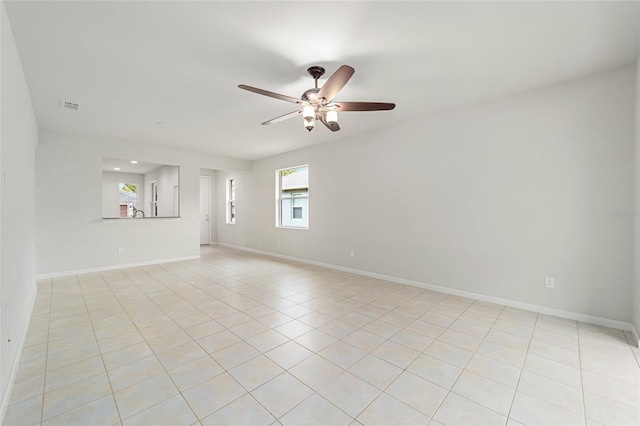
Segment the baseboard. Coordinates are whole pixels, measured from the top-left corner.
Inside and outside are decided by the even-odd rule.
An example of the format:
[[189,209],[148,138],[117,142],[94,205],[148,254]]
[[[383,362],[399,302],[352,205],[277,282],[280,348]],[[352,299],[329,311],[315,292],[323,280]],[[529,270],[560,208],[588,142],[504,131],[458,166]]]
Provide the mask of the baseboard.
[[637,328],[633,324],[631,325],[632,329],[631,330],[634,341],[634,342],[636,345],[636,347],[640,348],[640,335],[638,332]]
[[37,286],[33,284],[33,292],[27,314],[26,320],[20,338],[16,357],[12,366],[8,385],[2,397],[2,401],[0,407],[0,424],[2,424],[8,408],[12,392],[19,367],[30,324],[30,322],[37,295]]
[[193,255],[195,256],[190,256],[149,261],[129,263],[127,264],[112,265],[92,268],[64,271],[40,274],[36,275],[36,279],[41,280],[39,279],[55,278],[83,274],[100,272],[112,270],[122,269],[159,264],[191,260],[200,259],[201,255]]
[[638,342],[638,334],[632,324],[620,321],[568,311],[506,299],[435,285],[371,272],[352,268],[284,255],[238,246],[222,243],[218,243],[218,245],[255,253],[287,260],[299,262],[355,274],[418,287],[453,295],[489,302],[511,307],[588,323],[626,331],[634,331],[634,337]]

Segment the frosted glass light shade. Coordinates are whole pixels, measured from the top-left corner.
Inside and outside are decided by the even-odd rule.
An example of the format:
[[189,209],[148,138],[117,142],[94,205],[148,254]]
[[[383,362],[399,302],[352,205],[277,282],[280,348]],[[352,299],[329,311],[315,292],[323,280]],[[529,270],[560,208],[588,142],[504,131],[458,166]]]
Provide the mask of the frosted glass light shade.
[[315,108],[311,106],[308,105],[303,107],[303,118],[304,118],[303,122],[306,129],[310,132],[314,128],[315,124]]

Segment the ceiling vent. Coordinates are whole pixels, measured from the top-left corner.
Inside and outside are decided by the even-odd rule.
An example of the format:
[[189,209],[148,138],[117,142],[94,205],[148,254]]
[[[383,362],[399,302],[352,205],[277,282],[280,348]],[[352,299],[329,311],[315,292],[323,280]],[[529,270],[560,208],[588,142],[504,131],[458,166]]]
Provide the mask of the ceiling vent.
[[79,110],[80,106],[78,103],[67,101],[62,100],[61,103],[61,108],[72,110],[76,110],[75,111]]

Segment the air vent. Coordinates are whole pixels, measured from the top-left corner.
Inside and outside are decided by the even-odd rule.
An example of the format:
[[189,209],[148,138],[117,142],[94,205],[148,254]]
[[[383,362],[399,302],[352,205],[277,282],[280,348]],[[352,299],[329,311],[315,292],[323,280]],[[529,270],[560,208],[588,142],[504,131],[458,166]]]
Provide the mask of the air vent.
[[79,110],[80,106],[78,103],[73,102],[69,101],[63,101],[65,100],[61,101],[61,107],[65,109],[75,110],[75,111]]

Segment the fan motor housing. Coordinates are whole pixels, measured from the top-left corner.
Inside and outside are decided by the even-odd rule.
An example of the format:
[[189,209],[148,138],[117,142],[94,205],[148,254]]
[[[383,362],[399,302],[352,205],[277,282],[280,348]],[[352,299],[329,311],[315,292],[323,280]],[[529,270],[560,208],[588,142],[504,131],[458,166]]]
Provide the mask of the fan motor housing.
[[318,88],[313,88],[304,92],[301,97],[302,100],[312,103],[315,102],[317,98],[317,93],[321,90]]

